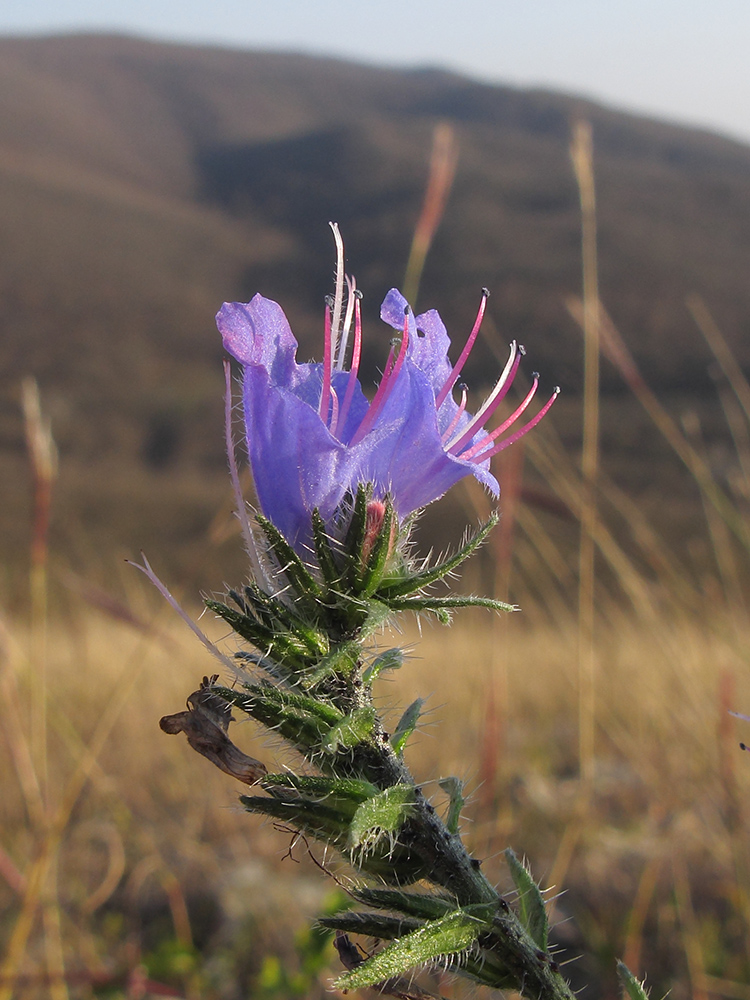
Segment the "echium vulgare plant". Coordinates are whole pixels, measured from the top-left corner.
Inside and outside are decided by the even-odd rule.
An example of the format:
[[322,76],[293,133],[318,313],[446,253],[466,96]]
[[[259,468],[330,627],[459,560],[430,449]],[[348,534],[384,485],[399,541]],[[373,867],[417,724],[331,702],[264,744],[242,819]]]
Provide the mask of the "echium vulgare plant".
[[[463,784],[456,778],[440,782],[449,797],[446,816],[440,817],[405,764],[405,747],[418,722],[421,700],[407,708],[393,732],[386,731],[373,699],[373,687],[381,673],[402,665],[401,650],[375,651],[375,636],[399,611],[433,615],[446,624],[453,609],[474,605],[505,612],[511,606],[481,597],[435,595],[433,585],[449,576],[481,543],[497,519],[482,526],[455,554],[432,565],[413,561],[408,542],[415,514],[470,473],[497,497],[500,489],[490,470],[491,458],[530,430],[550,408],[558,389],[528,422],[517,425],[535,394],[539,375],[513,413],[490,432],[485,427],[510,388],[524,352],[514,341],[504,370],[475,416],[467,410],[467,390],[456,383],[480,329],[488,293],[484,291],[474,327],[455,365],[448,360],[449,338],[435,310],[416,316],[395,288],[384,299],[380,317],[396,331],[378,388],[370,401],[357,381],[362,339],[359,291],[344,271],[343,244],[334,225],[337,253],[336,294],[326,301],[324,362],[298,364],[296,340],[279,305],[257,294],[249,304],[225,303],[216,318],[226,350],[242,367],[247,447],[260,510],[251,519],[241,493],[231,437],[231,377],[227,363],[227,443],[240,520],[252,568],[252,578],[225,600],[205,602],[238,636],[244,648],[230,657],[218,651],[191,621],[191,626],[234,676],[232,687],[208,677],[188,699],[187,710],[160,720],[165,732],[185,732],[192,747],[256,792],[240,797],[243,806],[342,853],[356,873],[347,890],[357,906],[320,921],[333,931],[344,971],[335,984],[343,990],[371,986],[385,994],[411,996],[408,976],[416,967],[437,962],[491,987],[515,990],[530,998],[573,998],[549,950],[547,916],[540,890],[512,852],[505,852],[519,896],[512,910],[464,847],[459,830]],[[235,747],[227,733],[233,710],[244,712],[285,740],[304,762],[298,769],[273,772]],[[369,957],[349,935],[364,935],[386,943]],[[141,568],[174,605],[174,601],[145,560]]]

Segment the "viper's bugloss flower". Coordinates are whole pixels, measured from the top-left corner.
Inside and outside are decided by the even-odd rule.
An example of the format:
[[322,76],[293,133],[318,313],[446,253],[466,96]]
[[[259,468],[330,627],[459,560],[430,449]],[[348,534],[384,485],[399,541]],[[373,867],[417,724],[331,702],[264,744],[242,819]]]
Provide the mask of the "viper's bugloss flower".
[[344,302],[343,250],[335,227],[339,255],[336,296],[326,302],[324,362],[299,364],[296,359],[298,345],[280,305],[258,294],[248,303],[224,303],[216,318],[226,350],[244,367],[244,409],[249,457],[261,511],[299,552],[310,548],[312,510],[317,508],[326,524],[332,520],[346,498],[355,495],[360,484],[372,484],[375,498],[390,495],[399,520],[436,499],[466,475],[472,474],[496,497],[500,486],[490,471],[490,459],[535,426],[554,402],[558,389],[530,421],[512,430],[536,393],[539,377],[535,372],[531,388],[515,411],[491,432],[485,427],[511,386],[524,351],[514,340],[504,369],[476,416],[467,411],[467,389],[461,385],[459,402],[453,396],[462,369],[477,338],[489,293],[484,289],[476,321],[458,361],[453,366],[448,357],[450,342],[444,325],[435,309],[415,316],[399,290],[390,289],[381,307],[381,319],[396,331],[375,397],[368,401],[358,379],[362,340],[360,296],[353,279],[346,277],[347,296]]

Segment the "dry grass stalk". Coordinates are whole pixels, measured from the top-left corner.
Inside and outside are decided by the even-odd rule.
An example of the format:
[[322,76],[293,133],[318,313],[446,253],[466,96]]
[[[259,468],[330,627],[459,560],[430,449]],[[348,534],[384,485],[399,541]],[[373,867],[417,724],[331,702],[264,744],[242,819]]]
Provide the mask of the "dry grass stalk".
[[597,530],[597,485],[599,461],[599,307],[596,202],[594,177],[592,132],[590,122],[578,121],[574,126],[570,153],[578,186],[581,206],[584,322],[584,397],[582,463],[583,495],[579,557],[580,708],[579,712],[580,744],[580,766],[584,793],[588,794],[592,785],[595,762],[595,712],[596,660],[594,634],[595,570],[595,537]]
[[420,215],[415,229],[404,279],[403,294],[415,309],[425,261],[439,224],[443,216],[455,175],[458,158],[458,147],[453,127],[445,121],[435,126],[430,161],[428,182]]

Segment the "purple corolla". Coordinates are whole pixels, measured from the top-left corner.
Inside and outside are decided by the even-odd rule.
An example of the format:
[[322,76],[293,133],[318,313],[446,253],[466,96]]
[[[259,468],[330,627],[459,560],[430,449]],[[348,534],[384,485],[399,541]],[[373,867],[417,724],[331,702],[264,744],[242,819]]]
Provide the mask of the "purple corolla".
[[[317,508],[325,522],[330,524],[345,498],[355,495],[359,484],[372,484],[375,499],[389,493],[399,520],[436,499],[466,475],[473,474],[495,497],[500,486],[490,471],[490,459],[535,426],[554,402],[558,389],[530,421],[510,431],[535,395],[539,375],[534,374],[531,388],[515,411],[491,432],[485,427],[510,387],[524,351],[513,341],[506,366],[481,408],[474,417],[466,410],[467,392],[463,386],[459,403],[453,398],[454,387],[479,331],[489,292],[484,291],[472,332],[455,366],[448,360],[449,337],[435,309],[415,317],[400,291],[390,290],[381,306],[381,318],[396,331],[380,384],[369,402],[358,380],[362,338],[360,295],[353,280],[347,277],[348,297],[344,308],[343,280],[337,281],[336,297],[326,303],[324,362],[297,364],[297,343],[280,305],[258,294],[248,303],[224,303],[216,318],[226,349],[244,368],[244,409],[250,461],[260,508],[300,553],[310,551],[312,509]],[[339,254],[339,275],[343,277],[343,254]]]

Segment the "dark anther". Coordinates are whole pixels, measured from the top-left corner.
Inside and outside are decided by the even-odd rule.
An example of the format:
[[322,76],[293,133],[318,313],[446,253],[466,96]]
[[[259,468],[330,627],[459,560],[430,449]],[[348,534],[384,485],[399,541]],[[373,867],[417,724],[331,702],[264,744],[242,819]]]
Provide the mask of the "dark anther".
[[357,299],[361,301],[363,298],[363,292],[362,292],[359,288],[355,289],[354,294]]
[[333,308],[335,302],[334,297],[330,294],[326,294],[324,298],[325,303],[329,308]]
[[540,377],[540,373],[538,372],[532,372],[532,379],[539,379]]
[[518,350],[522,357],[526,355],[526,350],[524,346],[519,344],[518,346]]
[[407,317],[410,311],[410,307],[407,305],[404,309],[404,315]]
[[481,292],[482,290],[482,295],[486,298],[490,298],[490,292],[488,288],[486,287],[482,287]]
[[468,384],[464,382],[462,382],[458,384],[458,388],[460,392],[464,392],[464,391],[468,392],[469,388]]

